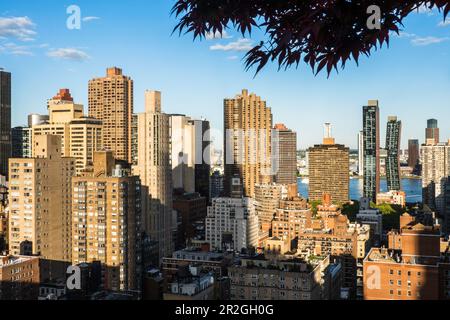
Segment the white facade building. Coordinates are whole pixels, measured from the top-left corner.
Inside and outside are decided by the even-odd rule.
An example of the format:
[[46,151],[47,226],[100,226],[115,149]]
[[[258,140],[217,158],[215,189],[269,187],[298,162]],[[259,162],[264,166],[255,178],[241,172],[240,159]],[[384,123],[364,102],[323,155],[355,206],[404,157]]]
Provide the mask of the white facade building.
[[258,217],[256,214],[254,206],[254,200],[250,198],[216,198],[212,200],[212,205],[208,207],[207,217],[205,222],[206,226],[206,240],[210,245],[212,250],[219,249],[223,249],[224,243],[227,239],[223,238],[224,234],[228,234],[232,236],[232,243],[225,244],[226,249],[238,251],[244,248],[252,247],[256,247],[258,243]]

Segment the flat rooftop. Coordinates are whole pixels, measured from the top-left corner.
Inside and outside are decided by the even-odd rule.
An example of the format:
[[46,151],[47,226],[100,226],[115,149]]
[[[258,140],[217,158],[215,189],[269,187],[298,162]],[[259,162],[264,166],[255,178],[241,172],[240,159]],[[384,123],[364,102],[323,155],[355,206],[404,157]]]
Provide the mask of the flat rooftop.
[[25,256],[0,256],[0,267],[14,265],[22,263],[35,259],[37,259],[37,257]]

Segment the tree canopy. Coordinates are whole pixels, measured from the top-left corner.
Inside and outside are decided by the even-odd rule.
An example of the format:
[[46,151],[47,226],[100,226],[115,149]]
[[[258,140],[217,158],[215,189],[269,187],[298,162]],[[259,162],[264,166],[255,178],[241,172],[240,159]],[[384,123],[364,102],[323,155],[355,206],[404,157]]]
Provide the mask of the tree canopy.
[[[361,55],[370,56],[371,52],[384,44],[389,45],[390,36],[393,32],[398,34],[406,16],[422,7],[439,10],[445,19],[450,9],[450,0],[415,1],[409,0],[361,0],[357,1],[347,0],[177,0],[171,12],[180,20],[173,30],[181,33],[192,33],[194,38],[204,38],[208,33],[221,34],[228,28],[234,28],[244,36],[251,33],[256,27],[263,30],[266,36],[263,40],[246,54],[246,70],[256,65],[256,74],[270,61],[277,63],[280,68],[288,68],[294,65],[298,66],[302,60],[309,65],[316,74],[326,67],[328,74],[339,66],[344,68],[347,61],[354,60],[357,64]],[[380,9],[380,28],[373,29],[368,27],[369,12],[368,8],[375,5]]]

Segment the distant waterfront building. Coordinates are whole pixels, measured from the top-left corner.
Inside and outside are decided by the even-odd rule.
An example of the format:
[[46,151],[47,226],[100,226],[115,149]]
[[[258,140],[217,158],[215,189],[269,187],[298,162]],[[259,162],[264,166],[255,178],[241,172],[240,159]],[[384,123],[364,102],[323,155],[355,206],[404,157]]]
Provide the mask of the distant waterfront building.
[[309,164],[309,201],[321,201],[325,193],[331,195],[332,201],[341,204],[349,201],[349,148],[335,143],[335,139],[331,135],[331,124],[326,124],[325,136],[322,144],[309,148],[308,152]]
[[430,144],[422,145],[421,150],[423,199],[423,203],[433,209],[437,210],[442,216],[445,210],[444,195],[445,184],[449,174],[450,146],[445,143],[434,144],[434,140],[429,139]]
[[368,105],[363,107],[363,125],[364,147],[364,182],[363,193],[364,197],[367,197],[374,201],[376,200],[376,194],[378,194],[380,189],[380,136],[379,113],[379,105],[377,100],[369,100]]
[[387,159],[386,157],[386,174],[388,191],[397,191],[401,190],[400,169],[400,163],[399,158],[400,154],[401,134],[401,129],[402,125],[400,120],[399,122],[395,116],[388,117],[386,140]]
[[32,158],[32,128],[26,127],[15,127],[11,129],[12,141],[12,158]]
[[[54,267],[59,262],[63,263],[71,263],[71,179],[75,172],[75,159],[61,157],[61,137],[53,135],[38,136],[33,142],[35,153],[33,158],[25,159],[10,159],[10,189],[9,200],[10,206],[9,229],[9,253],[13,255],[39,255],[45,259],[54,261]],[[66,270],[57,269],[60,274]]]
[[[99,261],[102,265],[102,283],[104,289],[116,291],[139,290],[141,279],[141,246],[140,242],[141,222],[141,187],[139,177],[135,176],[129,176],[121,166],[116,164],[111,151],[101,151],[94,154],[93,167],[85,170],[83,175],[72,179],[72,261],[74,265]],[[97,205],[91,205],[93,200]]]
[[7,72],[0,68],[0,176],[8,177],[8,160],[11,156],[11,73]]
[[171,255],[174,248],[173,237],[173,233],[176,228],[174,221],[173,201],[172,196],[173,191],[172,182],[172,168],[170,160],[170,122],[169,115],[162,113],[161,91],[145,91],[145,113],[138,113],[138,165],[133,167],[134,174],[139,176],[142,184],[143,222],[144,229],[151,239],[158,242],[159,246],[159,259]]
[[271,142],[272,120],[271,108],[267,107],[265,102],[258,96],[254,94],[250,94],[244,89],[241,94],[232,99],[224,99],[224,144],[225,178],[224,183],[226,195],[230,196],[231,181],[236,174],[241,179],[244,187],[244,195],[248,197],[254,197],[254,185],[261,183],[268,183],[272,182],[271,157]]
[[[49,134],[61,136],[61,147],[60,151],[63,157],[72,157],[76,159],[76,173],[78,174],[93,162],[93,153],[101,149],[101,138],[102,124],[99,120],[83,116],[83,105],[75,104],[69,89],[60,89],[57,95],[48,101],[49,122],[40,122],[32,127],[32,132],[31,143],[35,140],[37,136],[47,135]],[[35,155],[36,150],[32,149],[32,156]]]
[[122,74],[122,69],[114,67],[107,69],[107,73],[105,77],[93,79],[89,81],[89,116],[102,121],[102,142],[103,148],[114,152],[114,157],[118,160],[122,160],[132,164],[132,135],[133,95],[133,79]]
[[274,170],[275,171],[274,182],[287,185],[297,183],[297,133],[289,129],[283,124],[276,124],[274,128],[277,139],[278,137],[278,142],[272,141],[272,149],[278,148],[275,152],[277,156],[276,162]]
[[415,168],[419,165],[420,161],[420,149],[419,140],[415,139],[410,139],[408,142],[408,166],[414,169]]
[[364,132],[362,131],[360,131],[358,135],[358,174],[359,176],[363,176],[364,174]]
[[398,205],[404,207],[406,206],[406,193],[402,191],[398,191],[392,190],[394,191],[390,191],[382,193],[378,193],[377,195],[376,204],[379,205],[385,203],[394,205]]
[[438,126],[438,120],[434,119],[429,119],[428,121],[427,119],[426,138],[426,144],[430,144],[432,140],[434,143],[434,144],[438,144],[440,141],[440,134]]

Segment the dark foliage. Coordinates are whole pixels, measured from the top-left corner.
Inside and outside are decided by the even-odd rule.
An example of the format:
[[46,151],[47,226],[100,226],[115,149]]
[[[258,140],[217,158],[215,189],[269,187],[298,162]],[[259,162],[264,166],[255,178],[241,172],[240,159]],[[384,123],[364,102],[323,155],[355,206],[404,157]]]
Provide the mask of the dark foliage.
[[[423,5],[429,8],[437,8],[445,18],[450,10],[450,0],[419,1],[403,0],[285,0],[177,0],[171,12],[180,20],[173,31],[192,33],[195,39],[204,37],[208,32],[221,33],[228,27],[234,28],[243,35],[250,34],[255,27],[266,31],[266,40],[261,42],[246,54],[246,69],[256,66],[256,74],[271,60],[283,68],[298,66],[302,60],[309,65],[316,74],[326,67],[328,74],[339,66],[344,68],[347,61],[352,59],[357,63],[361,55],[369,56],[371,52],[384,44],[389,45],[389,39],[392,32],[399,33],[403,19]],[[381,29],[370,30],[367,26],[367,21],[370,16],[367,10],[370,5],[377,5],[381,10]]]

